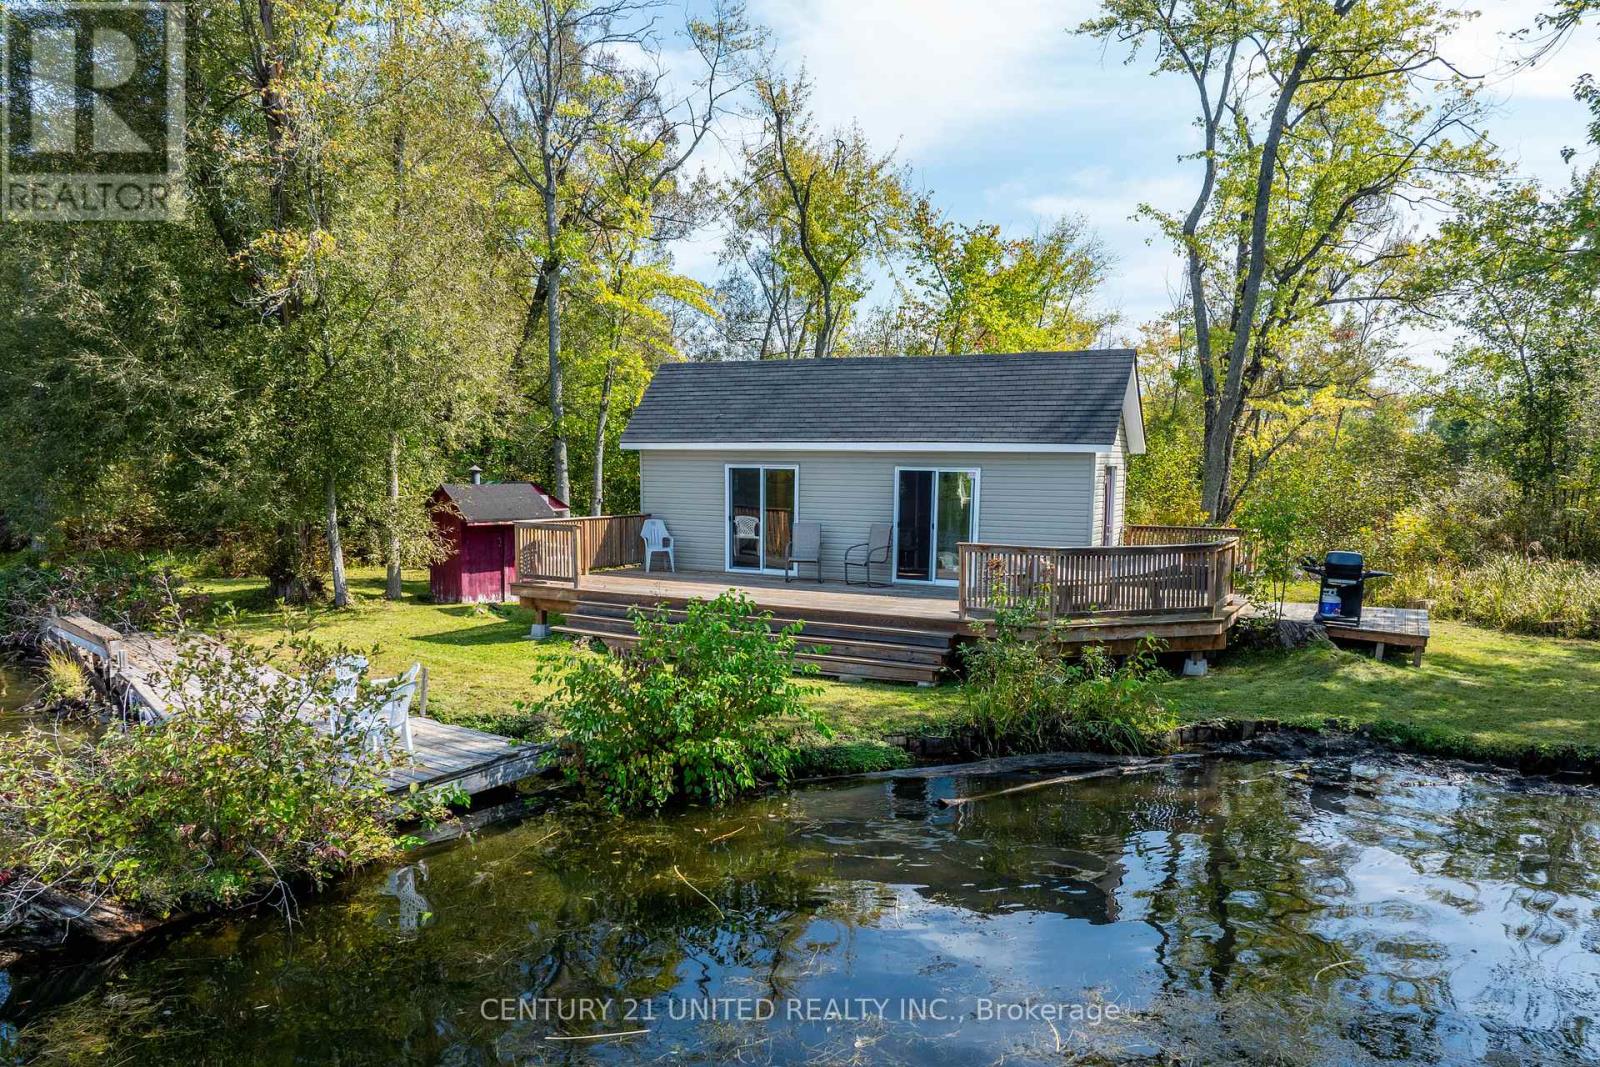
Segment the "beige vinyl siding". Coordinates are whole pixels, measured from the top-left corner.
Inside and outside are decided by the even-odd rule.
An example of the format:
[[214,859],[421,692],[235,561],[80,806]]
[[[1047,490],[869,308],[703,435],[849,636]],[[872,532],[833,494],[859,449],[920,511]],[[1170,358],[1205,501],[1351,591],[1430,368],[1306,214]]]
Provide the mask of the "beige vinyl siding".
[[736,452],[655,450],[640,450],[641,509],[665,521],[674,539],[678,566],[692,570],[724,570],[726,546],[725,467],[743,465],[797,466],[798,470],[798,518],[822,524],[823,576],[834,579],[843,577],[842,558],[846,546],[865,541],[871,522],[893,522],[895,468],[979,469],[979,541],[1028,545],[1080,545],[1090,543],[1098,515],[1093,506],[1098,458],[1095,453],[910,453]]
[[1127,473],[1130,454],[1128,447],[1125,422],[1120,420],[1112,451],[1096,454],[1093,481],[1093,504],[1092,543],[1098,545],[1102,539],[1102,520],[1105,506],[1104,493],[1105,484],[1104,471],[1108,464],[1116,467],[1114,511],[1111,525],[1113,545],[1121,543],[1126,510]]

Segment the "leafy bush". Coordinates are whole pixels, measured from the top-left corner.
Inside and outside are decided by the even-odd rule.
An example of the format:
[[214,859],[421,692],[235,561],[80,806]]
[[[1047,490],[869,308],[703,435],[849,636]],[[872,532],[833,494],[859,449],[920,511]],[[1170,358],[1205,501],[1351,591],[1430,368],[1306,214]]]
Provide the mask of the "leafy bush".
[[860,739],[809,746],[801,749],[797,754],[793,769],[798,776],[817,777],[858,774],[897,769],[908,766],[914,761],[905,749],[877,740]]
[[185,591],[183,579],[161,563],[146,557],[107,554],[78,558],[56,566],[32,553],[0,572],[0,646],[31,647],[48,615],[81,612],[124,632],[165,628],[181,622],[205,607],[209,598]]
[[1039,602],[1007,599],[997,593],[995,617],[987,632],[963,650],[968,673],[963,687],[968,723],[982,749],[989,752],[1034,752],[1065,748],[1099,749],[1125,753],[1142,753],[1159,749],[1161,736],[1177,724],[1159,697],[1155,645],[1146,641],[1120,664],[1100,646],[1084,646],[1075,659],[1062,647],[1053,626],[1040,624]]
[[149,911],[238,903],[273,895],[287,904],[294,879],[320,883],[346,870],[390,854],[399,844],[391,828],[397,811],[382,779],[393,756],[364,751],[358,738],[317,728],[333,693],[332,651],[301,643],[290,649],[296,678],[265,670],[268,653],[243,643],[223,647],[191,643],[161,684],[183,695],[180,706],[161,723],[109,729],[97,738],[78,739],[33,728],[0,745],[0,928],[21,915],[32,895],[47,888],[113,898]]
[[796,659],[798,622],[769,633],[770,615],[756,615],[753,601],[730,590],[711,601],[691,601],[683,621],[673,623],[666,614],[633,613],[638,644],[622,658],[582,656],[550,670],[559,690],[546,705],[567,736],[569,776],[597,792],[612,809],[660,807],[675,797],[719,804],[767,779],[780,784],[788,780],[794,757],[792,735],[805,726],[824,734],[829,730],[805,705],[810,688],[795,681],[795,673],[815,673],[815,668]]
[[1425,606],[1438,617],[1459,619],[1501,630],[1572,637],[1600,638],[1600,567],[1575,561],[1543,559],[1518,555],[1498,555],[1471,567],[1441,563],[1401,572],[1376,589],[1382,602],[1408,606]]

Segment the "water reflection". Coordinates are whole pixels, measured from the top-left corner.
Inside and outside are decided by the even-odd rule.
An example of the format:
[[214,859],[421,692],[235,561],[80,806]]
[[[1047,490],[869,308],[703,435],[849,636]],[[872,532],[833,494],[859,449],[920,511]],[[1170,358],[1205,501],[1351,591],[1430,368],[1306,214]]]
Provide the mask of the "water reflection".
[[[1378,764],[1312,766],[1208,762],[1154,776],[1096,780],[945,810],[933,798],[988,791],[1010,782],[944,775],[892,778],[768,798],[727,811],[633,821],[552,816],[462,843],[308,905],[293,932],[270,918],[207,925],[104,970],[68,994],[24,973],[0,1015],[22,1024],[24,1053],[47,1063],[130,1057],[138,1063],[505,1063],[672,1058],[724,1062],[1025,1062],[1236,1059],[1308,1063],[1589,1061],[1600,1059],[1592,1022],[1599,986],[1600,806],[1592,795],[1521,790],[1490,779]],[[1102,1009],[1097,1018],[983,1017],[981,1007],[1032,1002]],[[740,1021],[736,1005],[765,1004],[774,1017]]]

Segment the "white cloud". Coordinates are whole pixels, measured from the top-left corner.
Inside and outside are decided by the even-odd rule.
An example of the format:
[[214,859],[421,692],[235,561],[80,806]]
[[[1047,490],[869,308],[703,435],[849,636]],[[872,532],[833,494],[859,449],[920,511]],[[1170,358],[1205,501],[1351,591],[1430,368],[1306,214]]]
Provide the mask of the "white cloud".
[[756,0],[752,13],[773,28],[778,55],[795,70],[803,63],[815,82],[814,109],[828,125],[858,121],[875,143],[914,155],[950,148],[976,128],[1058,109],[1070,88],[1072,70],[1057,62],[1071,47],[1070,29],[1095,9],[1084,0],[1043,4],[1028,0]]

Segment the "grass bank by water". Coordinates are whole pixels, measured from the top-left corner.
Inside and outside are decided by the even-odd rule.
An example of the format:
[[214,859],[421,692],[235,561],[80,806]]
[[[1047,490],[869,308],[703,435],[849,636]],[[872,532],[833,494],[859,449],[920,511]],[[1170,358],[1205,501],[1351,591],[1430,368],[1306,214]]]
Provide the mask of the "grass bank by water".
[[[1436,621],[1422,669],[1332,649],[1228,654],[1205,679],[1174,678],[1162,685],[1161,694],[1187,721],[1219,718],[1269,719],[1314,726],[1336,717],[1358,724],[1389,724],[1444,752],[1512,753],[1534,748],[1600,749],[1600,642],[1502,633],[1456,622]],[[351,611],[313,610],[308,619],[319,638],[379,648],[374,667],[382,673],[397,672],[417,660],[429,665],[431,677],[430,712],[443,719],[512,734],[526,733],[531,719],[516,706],[546,695],[531,678],[538,663],[554,653],[553,643],[524,640],[532,615],[514,606],[435,605],[427,601],[425,575],[409,574],[404,601],[382,601],[382,574],[376,567],[354,571],[352,585],[360,601]],[[839,770],[869,756],[850,747],[897,733],[937,733],[962,712],[962,695],[951,685],[928,690],[898,685],[817,680],[814,705],[834,728]],[[239,628],[267,640],[282,624],[282,614],[263,603],[260,579],[229,580],[201,579],[196,585],[240,610]]]
[[[356,568],[350,577],[357,604],[343,612],[321,607],[296,614],[321,641],[377,648],[372,667],[380,675],[398,673],[414,662],[425,663],[430,673],[429,713],[442,720],[521,737],[534,725],[530,713],[520,708],[549,695],[533,678],[536,668],[554,656],[563,639],[526,640],[533,614],[514,605],[437,605],[428,600],[425,572],[408,573],[403,600],[396,602],[382,600],[383,574],[380,568]],[[815,678],[813,703],[836,731],[837,759],[848,761],[865,757],[842,749],[854,742],[873,741],[892,733],[935,731],[960,708],[960,696],[951,686],[932,689],[881,683],[847,683]],[[242,635],[267,642],[282,633],[288,615],[267,603],[260,578],[239,579],[194,579],[192,585],[239,612],[233,625]]]

